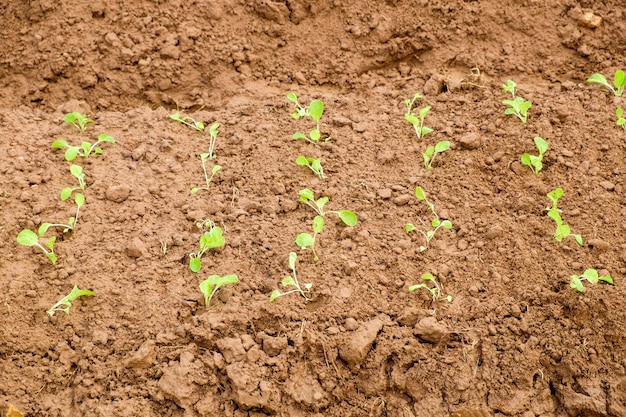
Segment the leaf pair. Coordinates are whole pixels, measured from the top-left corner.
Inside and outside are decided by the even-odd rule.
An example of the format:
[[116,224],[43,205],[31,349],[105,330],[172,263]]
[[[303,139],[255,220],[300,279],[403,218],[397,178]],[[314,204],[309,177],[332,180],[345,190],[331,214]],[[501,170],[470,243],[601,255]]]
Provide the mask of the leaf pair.
[[[291,115],[294,120],[298,120],[303,117],[311,117],[316,123],[316,127],[309,132],[308,136],[302,132],[295,132],[292,137],[295,140],[303,139],[315,144],[319,143],[321,139],[320,123],[324,110],[324,103],[318,99],[312,100],[308,107],[302,106],[299,101],[295,93],[291,92],[287,94],[287,99],[294,103],[296,107]],[[332,139],[328,136],[324,141],[326,142]]]
[[522,164],[530,167],[535,174],[538,175],[542,169],[543,165],[542,162],[543,156],[549,147],[547,141],[540,137],[535,137],[534,141],[539,152],[537,156],[526,153],[522,155],[521,160]]
[[304,297],[306,301],[312,301],[308,296],[312,287],[312,283],[305,283],[302,287],[300,284],[297,277],[295,264],[296,266],[297,254],[294,252],[290,252],[289,257],[289,267],[292,271],[292,275],[284,277],[281,282],[281,285],[288,288],[293,287],[295,288],[286,292],[282,292],[276,288],[270,295],[270,302],[274,301],[278,298],[289,294],[298,292]]
[[604,75],[599,73],[592,74],[588,79],[587,82],[592,83],[596,83],[604,86],[608,88],[615,96],[620,97],[623,93],[626,86],[626,73],[621,70],[616,70],[614,74],[613,85],[609,83]]
[[412,110],[415,103],[415,101],[420,99],[423,97],[417,92],[412,99],[405,99],[404,103],[405,103],[407,110],[404,116],[406,121],[410,123],[413,126],[417,136],[420,139],[434,130],[429,127],[424,126],[424,120],[426,116],[432,107],[430,106],[426,106],[421,109],[416,113]]
[[56,264],[57,260],[57,257],[54,252],[53,247],[56,237],[53,236],[46,240],[45,246],[39,243],[39,236],[34,232],[28,229],[23,229],[18,235],[16,240],[20,245],[32,247],[35,246],[42,250],[53,264]]
[[599,275],[598,271],[594,269],[586,269],[582,275],[572,275],[570,278],[570,287],[575,289],[582,293],[585,289],[582,281],[586,280],[594,285],[600,281],[606,282],[609,284],[613,285],[614,281],[610,275]]
[[224,275],[226,276],[212,275],[210,276],[199,284],[200,291],[203,293],[206,307],[209,307],[212,298],[217,291],[221,286],[230,284],[234,284],[238,282],[238,277],[236,274]]
[[[423,288],[429,291],[433,297],[433,301],[437,301],[441,296],[441,288],[433,275],[429,273],[424,273],[421,277],[422,280],[426,281],[426,283],[422,283],[410,286],[408,290],[412,293],[418,289]],[[451,302],[453,297],[449,295],[445,297],[445,301]],[[429,282],[433,283],[434,287],[431,288],[427,283]]]
[[96,142],[92,144],[86,141],[83,141],[80,146],[75,146],[71,145],[64,139],[55,140],[52,144],[52,148],[57,149],[67,148],[64,155],[65,159],[70,162],[74,161],[79,156],[86,158],[88,158],[91,153],[102,154],[103,150],[98,145],[101,143],[115,143],[115,139],[111,136],[107,134],[100,134]]
[[196,121],[192,118],[188,116],[183,116],[177,111],[170,115],[169,118],[196,130],[202,132],[205,130],[205,124],[201,122]]
[[560,214],[561,210],[557,206],[558,201],[563,195],[563,191],[561,188],[557,188],[546,195],[552,202],[552,206],[546,210],[548,210],[547,215],[554,220],[557,226],[554,237],[559,243],[565,238],[571,236],[575,239],[579,246],[583,246],[583,240],[581,234],[572,234],[570,226],[564,223]]
[[303,166],[307,167],[321,179],[324,179],[325,177],[323,169],[321,162],[321,158],[316,158],[318,159],[306,157],[301,155],[297,157],[296,161],[295,161],[298,166]]
[[504,110],[505,115],[509,115],[513,114],[517,116],[523,123],[527,123],[527,113],[532,105],[531,101],[527,101],[522,98],[518,96],[511,100],[503,100],[502,103],[510,107]]
[[426,150],[422,155],[424,160],[425,167],[428,171],[432,169],[432,164],[437,154],[441,153],[449,149],[451,145],[449,141],[440,141],[434,146],[429,146]]
[[211,222],[208,222],[210,229],[203,234],[200,238],[199,245],[199,252],[190,254],[189,266],[192,272],[199,272],[202,267],[201,258],[207,250],[215,248],[223,247],[225,243],[225,239],[223,236],[223,232],[221,228],[216,226],[213,226]]
[[94,292],[90,290],[82,290],[77,287],[79,286],[74,286],[71,292],[60,300],[47,311],[47,315],[53,316],[56,312],[60,311],[64,312],[69,315],[71,306],[73,301],[82,296],[95,296]]

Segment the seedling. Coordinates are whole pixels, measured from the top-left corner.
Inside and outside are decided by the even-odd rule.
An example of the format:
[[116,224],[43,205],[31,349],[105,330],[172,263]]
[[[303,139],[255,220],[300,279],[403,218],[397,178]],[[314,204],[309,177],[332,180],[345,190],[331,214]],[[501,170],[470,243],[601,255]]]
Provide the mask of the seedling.
[[28,229],[24,229],[18,234],[17,238],[17,242],[22,245],[31,247],[33,246],[37,247],[43,251],[51,262],[54,264],[57,262],[57,257],[54,252],[53,247],[56,237],[53,236],[46,240],[45,244],[43,246],[39,241],[39,236],[34,232]]
[[201,154],[201,155],[202,165],[206,183],[206,187],[195,187],[191,189],[190,193],[195,194],[201,190],[209,190],[211,181],[215,175],[223,166],[218,165],[214,165],[211,171],[211,175],[209,176],[206,169],[206,160],[208,156],[208,153]]
[[558,201],[563,195],[563,190],[560,188],[556,188],[555,190],[547,194],[547,196],[552,202],[552,206],[547,208],[547,215],[555,221],[557,226],[554,236],[555,240],[561,242],[565,238],[569,236],[573,237],[580,246],[583,246],[583,240],[581,234],[572,234],[571,231],[570,226],[564,223],[560,215],[561,211],[557,206]]
[[234,274],[224,275],[226,276],[212,275],[210,276],[199,284],[200,291],[203,293],[206,307],[209,307],[212,298],[217,291],[222,285],[233,284],[238,283],[238,276]]
[[325,177],[321,163],[321,158],[316,159],[314,158],[309,158],[301,155],[297,157],[296,161],[295,161],[297,165],[301,166],[305,166],[312,170],[320,179],[324,179]]
[[82,290],[77,287],[79,286],[74,286],[71,292],[59,301],[48,310],[47,311],[48,316],[53,316],[56,312],[60,311],[64,312],[69,315],[71,306],[73,301],[82,296],[95,296],[94,292],[90,290]]
[[[426,203],[429,209],[434,216],[433,220],[431,222],[432,230],[425,231],[420,231],[426,239],[426,244],[428,245],[434,236],[437,231],[441,228],[449,231],[452,227],[452,223],[448,220],[441,220],[434,209],[434,205],[427,200],[425,193],[422,188],[418,186],[415,190],[415,195],[417,199]],[[406,234],[417,229],[412,223],[407,223],[405,227]],[[420,251],[423,251],[427,249],[427,246],[421,246],[420,247]]]
[[[423,288],[430,292],[433,298],[433,302],[439,300],[442,294],[442,286],[439,285],[433,275],[429,273],[426,273],[421,276],[422,280],[427,281],[422,283],[410,286],[408,290],[412,293],[418,289]],[[452,302],[452,296],[448,295],[444,298],[447,302]],[[429,283],[433,283],[434,287],[429,286]]]
[[115,143],[115,139],[111,136],[107,134],[100,134],[96,142],[93,144],[84,140],[80,146],[69,145],[67,141],[63,139],[56,140],[51,144],[52,148],[57,149],[67,148],[64,156],[67,161],[72,162],[79,156],[86,158],[88,158],[91,153],[102,154],[103,150],[98,146],[102,143]]
[[438,154],[450,149],[450,141],[440,141],[434,146],[429,146],[424,153],[422,153],[424,161],[425,167],[428,171],[432,169],[432,164],[435,158]]
[[317,214],[313,220],[312,227],[313,234],[305,233],[301,233],[296,236],[296,244],[302,249],[311,248],[314,255],[314,261],[318,261],[319,259],[315,251],[315,242],[317,234],[321,233],[324,227],[324,216],[329,213],[337,214],[344,224],[350,227],[356,226],[358,219],[355,213],[349,210],[331,211],[325,211],[324,207],[329,200],[329,197],[322,197],[316,200],[313,192],[309,189],[304,189],[299,191],[299,201],[304,203],[314,209]]
[[538,156],[527,154],[529,153],[524,153],[521,158],[521,163],[530,167],[536,176],[539,174],[543,166],[542,162],[543,156],[549,147],[547,141],[540,137],[535,137],[534,141],[539,152]]
[[504,104],[510,107],[504,110],[505,115],[515,114],[523,123],[527,123],[527,113],[532,105],[531,101],[527,101],[522,98],[518,96],[511,100],[503,100],[502,104]]
[[197,121],[192,118],[188,116],[181,116],[179,112],[177,111],[172,114],[168,117],[171,119],[187,126],[198,131],[203,132],[205,129],[205,124],[201,122]]
[[272,302],[278,298],[293,293],[300,293],[304,297],[307,302],[313,300],[307,296],[311,293],[312,283],[307,283],[302,286],[300,284],[297,277],[295,266],[297,258],[297,254],[294,252],[289,253],[289,267],[292,271],[292,275],[286,277],[281,281],[281,285],[288,288],[293,286],[294,288],[285,292],[281,292],[279,289],[275,289],[270,295],[270,302]]
[[575,289],[582,293],[585,289],[582,281],[586,280],[594,285],[600,281],[603,281],[607,283],[612,285],[614,284],[613,280],[609,274],[600,276],[597,270],[593,269],[586,269],[582,275],[572,275],[570,278],[570,287]]
[[599,73],[592,74],[586,82],[600,84],[608,88],[615,96],[620,97],[623,93],[626,86],[626,73],[621,70],[616,70],[614,74],[613,82],[613,86],[611,86],[604,75]]
[[209,230],[204,232],[199,241],[199,250],[196,254],[191,252],[189,266],[192,272],[199,272],[202,267],[201,258],[207,250],[215,248],[223,247],[225,243],[225,239],[222,234],[223,232],[221,228],[217,226],[210,220],[204,220],[196,223],[197,228],[208,228]]
[[515,93],[516,85],[517,85],[514,81],[510,80],[507,80],[506,84],[503,84],[502,87],[504,91],[512,93],[511,94],[513,99],[515,98]]
[[64,121],[72,125],[82,132],[86,131],[86,125],[95,121],[90,119],[84,114],[77,112],[72,112],[64,115],[63,120]]
[[617,118],[616,122],[617,126],[619,126],[626,130],[626,118],[623,117],[623,111],[621,107],[618,107],[616,110],[616,118]]
[[287,94],[287,99],[294,103],[296,107],[294,111],[291,115],[293,119],[298,120],[302,117],[311,117],[316,123],[316,127],[309,132],[308,136],[302,132],[295,132],[292,137],[295,140],[303,139],[317,145],[320,141],[327,142],[332,139],[330,136],[322,140],[321,138],[320,121],[324,111],[324,103],[319,99],[314,100],[306,107],[300,104],[295,93],[291,92]]
[[423,97],[417,92],[412,99],[405,99],[405,103],[407,110],[404,116],[407,121],[413,126],[417,136],[419,140],[420,139],[434,130],[429,127],[424,126],[424,121],[425,117],[431,109],[431,106],[426,106],[421,109],[416,113],[414,108],[415,101],[420,99]]

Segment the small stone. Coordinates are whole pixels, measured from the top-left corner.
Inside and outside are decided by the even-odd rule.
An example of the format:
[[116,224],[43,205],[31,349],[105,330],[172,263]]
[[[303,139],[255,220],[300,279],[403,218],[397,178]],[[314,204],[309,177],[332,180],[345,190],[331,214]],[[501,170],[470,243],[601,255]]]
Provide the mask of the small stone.
[[419,321],[415,327],[415,334],[421,339],[426,342],[433,343],[439,343],[444,336],[448,334],[448,330],[446,326],[437,322],[436,318],[432,317],[426,317]]
[[578,22],[579,26],[595,29],[593,28],[597,28],[600,25],[602,21],[602,17],[590,12],[588,12],[583,14],[580,18]]
[[161,49],[160,54],[161,58],[166,59],[170,58],[175,60],[179,59],[180,55],[180,51],[178,47],[176,45],[170,44],[165,44]]
[[406,205],[410,200],[411,202],[411,196],[407,195],[400,195],[393,200],[394,204],[398,205],[399,206]]
[[131,190],[130,186],[124,185],[115,185],[117,186],[112,186],[107,189],[105,193],[106,199],[118,203],[125,201],[129,197]]
[[303,74],[302,72],[298,71],[294,73],[293,78],[297,83],[302,85],[306,84],[306,78]]
[[279,337],[265,336],[263,339],[263,350],[268,356],[272,357],[277,355],[288,346],[288,341],[286,336]]
[[332,124],[337,127],[342,127],[351,125],[353,123],[352,120],[342,116],[335,116],[332,120]]
[[463,239],[460,239],[457,244],[457,248],[462,251],[467,249],[469,245],[467,241]]
[[353,317],[349,317],[345,319],[344,325],[345,329],[349,331],[353,331],[358,329],[359,325],[356,319],[352,318]]
[[480,137],[478,133],[474,132],[468,132],[461,137],[458,141],[459,144],[462,149],[466,149],[471,150],[479,148],[481,143]]
[[143,256],[147,253],[147,249],[143,241],[137,237],[135,237],[126,248],[126,255],[132,258],[139,258]]
[[379,189],[378,192],[377,191],[379,197],[383,199],[387,199],[391,198],[392,194],[392,190],[389,188],[382,188],[384,189]]
[[561,152],[562,155],[566,157],[573,157],[574,155],[575,154],[571,151],[566,149],[563,149]]
[[353,261],[347,261],[343,266],[343,272],[347,275],[349,276],[353,274],[358,269],[359,265],[359,264]]
[[499,225],[494,225],[487,231],[486,236],[488,239],[493,240],[502,237],[504,234],[504,229]]
[[603,181],[598,184],[607,191],[613,191],[615,188],[615,184],[609,181]]
[[95,344],[106,345],[109,339],[109,335],[106,331],[102,330],[94,330],[92,334],[92,340]]
[[599,239],[592,239],[585,242],[588,246],[592,248],[595,252],[605,252],[609,250],[611,245],[607,242],[603,240]]
[[438,75],[433,75],[428,79],[424,85],[423,90],[424,95],[428,95],[433,96],[437,95],[442,92],[444,83],[442,77]]
[[125,365],[130,368],[137,369],[148,369],[155,363],[156,359],[156,344],[154,340],[146,340],[133,355],[125,361]]

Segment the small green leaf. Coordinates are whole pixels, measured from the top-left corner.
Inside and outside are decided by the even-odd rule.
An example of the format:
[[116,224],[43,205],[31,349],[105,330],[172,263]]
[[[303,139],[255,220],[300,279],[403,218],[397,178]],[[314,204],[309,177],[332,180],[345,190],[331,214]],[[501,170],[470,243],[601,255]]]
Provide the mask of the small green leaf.
[[215,137],[217,137],[219,133],[219,131],[220,123],[216,122],[212,124],[209,129],[210,136]]
[[32,246],[36,245],[40,242],[36,233],[30,230],[26,229],[24,229],[18,234],[17,238],[17,242],[22,245],[27,246]]
[[276,299],[282,295],[282,293],[277,289],[276,289],[270,294],[270,298],[269,301],[272,302]]
[[98,137],[98,141],[101,142],[115,143],[115,139],[111,136],[107,134],[100,134]]
[[418,186],[415,190],[415,195],[418,200],[422,201],[426,200],[426,197],[424,192],[422,188]]
[[51,226],[53,224],[49,223],[42,223],[38,230],[39,237],[40,235],[42,238]]
[[413,224],[409,223],[408,222],[405,226],[405,232],[408,233],[417,229],[415,227]]
[[618,89],[623,89],[626,84],[626,74],[621,70],[617,70],[614,75],[614,86]]
[[599,277],[599,280],[602,281],[606,282],[612,285],[615,283],[610,275],[603,275]]
[[297,258],[297,254],[294,252],[290,252],[289,257],[289,267],[291,270],[295,270],[295,265]]
[[218,165],[217,165],[213,166],[213,167],[211,171],[212,175],[215,175],[220,169],[221,171],[222,166]]
[[309,166],[309,162],[308,162],[307,158],[301,155],[297,157],[296,161],[295,161],[297,165],[302,166]]
[[531,165],[531,155],[527,153],[526,153],[521,156],[521,162],[522,164],[530,167]]
[[68,187],[65,188],[61,190],[60,198],[62,201],[66,201],[70,197],[73,190],[72,188]]
[[606,77],[602,74],[598,73],[595,73],[590,76],[587,80],[587,82],[592,83],[596,83],[601,84],[608,87],[611,89],[613,88],[608,84]]
[[312,100],[309,106],[310,116],[317,122],[319,122],[322,116],[324,109],[324,105],[322,101],[320,100]]
[[307,138],[305,134],[301,132],[297,132],[293,134],[292,137],[294,140],[305,139]]
[[431,222],[432,227],[436,228],[440,226],[441,222],[439,219],[440,218],[434,218]]
[[421,135],[422,137],[425,136],[425,135],[433,132],[433,131],[434,130],[429,127],[424,126],[421,130]]
[[441,223],[441,227],[446,230],[450,230],[452,228],[452,224],[449,220],[445,220]]
[[421,283],[422,284],[418,284],[410,286],[409,286],[408,290],[409,292],[413,292],[418,289],[423,288],[429,289],[428,288],[425,284]]
[[305,202],[305,203],[310,200],[314,200],[314,194],[312,190],[308,189],[304,189],[299,191],[299,197],[300,195],[299,201],[301,202]]
[[81,207],[85,204],[85,198],[83,194],[81,193],[76,193],[74,199],[75,199],[75,203],[79,209]]
[[571,235],[573,236],[578,244],[582,247],[583,245],[583,240],[581,235],[579,234],[575,234]]
[[81,166],[77,165],[71,165],[70,168],[70,172],[77,178],[79,178],[83,176],[83,170]]
[[539,151],[540,155],[542,155],[547,151],[549,147],[548,142],[544,139],[540,137],[536,137],[535,136],[534,141]]
[[451,143],[448,141],[440,141],[442,142],[438,142],[435,147],[435,152],[440,153],[450,149]]
[[46,255],[52,263],[52,264],[56,264],[58,258],[57,257],[53,252],[48,252],[50,253],[46,253]]
[[573,274],[570,278],[570,287],[575,289],[579,291],[580,292],[584,292],[584,287],[581,280],[580,280],[579,276]]
[[78,153],[80,148],[71,146],[69,146],[64,155],[65,159],[69,162],[71,162],[75,160],[78,155]]
[[329,198],[324,196],[324,197],[319,198],[316,202],[316,204],[320,210],[321,211],[323,211],[324,206],[328,203],[329,199]]
[[190,192],[192,194],[196,194],[199,190],[199,188],[192,188]]
[[56,240],[56,238],[57,237],[53,236],[46,241],[45,245],[52,251],[53,251],[53,246]]
[[314,129],[309,132],[309,137],[310,137],[312,141],[317,142],[320,140],[321,134],[319,130],[315,129]]
[[419,126],[420,122],[418,118],[415,115],[408,113],[404,115],[405,119],[414,126]]
[[60,149],[69,146],[68,142],[62,139],[60,139],[54,141],[51,146],[55,149]]
[[318,215],[314,217],[312,224],[312,228],[313,232],[318,234],[322,232],[324,227],[324,217]]
[[191,271],[196,273],[200,271],[202,267],[200,259],[196,257],[190,257],[190,259],[189,266]]
[[296,238],[295,243],[300,247],[303,249],[314,245],[314,240],[313,236],[307,233],[301,233],[296,236]]
[[419,111],[419,119],[424,120],[425,116],[427,115],[431,108],[431,106],[427,106],[423,108]]
[[291,92],[286,95],[287,99],[293,102],[293,103],[298,104],[298,100],[296,94],[292,92]]
[[430,281],[434,281],[435,280],[434,276],[430,273],[424,273],[426,274],[422,274],[421,277],[422,280]]
[[295,282],[292,276],[287,276],[282,279],[281,284],[286,287],[295,286]]
[[352,227],[356,226],[358,219],[355,213],[349,210],[342,210],[338,213],[340,218],[347,226]]
[[583,278],[587,279],[589,282],[594,284],[598,282],[599,276],[598,271],[594,269],[586,269],[582,275],[580,276]]

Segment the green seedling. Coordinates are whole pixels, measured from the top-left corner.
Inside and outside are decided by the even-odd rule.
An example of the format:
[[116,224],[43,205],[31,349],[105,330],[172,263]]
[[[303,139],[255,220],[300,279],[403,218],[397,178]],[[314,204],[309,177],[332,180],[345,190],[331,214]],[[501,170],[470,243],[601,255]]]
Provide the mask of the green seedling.
[[[420,231],[426,239],[426,244],[428,245],[434,236],[437,231],[441,228],[445,230],[450,230],[452,227],[452,223],[448,220],[441,220],[435,210],[434,205],[427,200],[425,193],[422,188],[418,186],[415,190],[415,194],[416,198],[420,201],[424,201],[434,216],[433,220],[431,222],[432,230],[425,231]],[[407,223],[405,226],[406,233],[410,233],[412,231],[417,230],[415,226],[411,223]],[[420,251],[423,251],[427,249],[427,246],[421,246],[420,247]]]
[[216,248],[223,247],[225,243],[225,239],[223,236],[222,228],[215,226],[211,220],[206,220],[195,223],[198,228],[208,228],[209,230],[204,232],[199,241],[199,250],[196,254],[191,252],[189,266],[192,272],[199,272],[202,267],[201,258],[207,250]]
[[308,106],[301,105],[295,93],[291,92],[287,94],[287,99],[294,103],[296,107],[294,111],[291,115],[293,119],[298,120],[303,117],[311,117],[316,123],[316,127],[309,132],[308,136],[302,132],[295,132],[292,137],[295,140],[303,139],[315,144],[322,142],[327,142],[331,140],[330,136],[322,140],[321,138],[320,121],[324,111],[324,103],[320,100],[317,99],[312,101]]
[[64,312],[69,315],[71,306],[73,301],[82,296],[95,296],[94,292],[90,290],[82,290],[77,287],[79,286],[74,286],[71,292],[59,301],[48,310],[47,311],[48,316],[53,316],[56,312],[60,311]]
[[39,236],[35,232],[28,229],[24,229],[18,234],[17,238],[17,242],[22,245],[31,247],[35,246],[42,250],[54,265],[57,261],[57,257],[53,250],[53,246],[56,239],[54,236],[47,239],[43,246],[39,241]]
[[552,201],[552,206],[547,208],[547,215],[555,221],[557,226],[554,236],[555,240],[561,242],[565,238],[569,236],[573,237],[580,246],[583,246],[583,240],[581,234],[572,234],[571,231],[570,226],[564,223],[560,215],[561,211],[557,206],[559,200],[563,195],[563,190],[560,188],[556,188],[555,190],[547,194],[547,197]]
[[609,274],[600,276],[597,270],[593,269],[588,269],[581,275],[572,275],[570,278],[570,287],[575,289],[583,293],[585,289],[582,281],[586,280],[594,285],[600,281],[603,281],[607,283],[612,285],[614,284],[613,280]]
[[[408,290],[412,293],[418,289],[423,288],[430,292],[433,298],[433,302],[439,300],[442,294],[442,286],[439,285],[433,275],[429,273],[421,275],[422,280],[426,281],[426,282],[410,286]],[[444,298],[447,302],[452,302],[452,296],[448,295]],[[435,287],[430,287],[428,283],[432,283]]]
[[515,90],[517,85],[514,81],[510,80],[507,80],[506,84],[503,84],[502,87],[504,91],[509,92],[511,93],[513,100],[515,97]]
[[592,74],[586,82],[600,84],[608,88],[615,96],[620,97],[623,93],[626,86],[626,73],[621,70],[616,70],[614,74],[613,82],[613,86],[611,86],[604,75],[599,73]]
[[183,116],[177,111],[172,114],[168,117],[171,119],[187,126],[200,132],[203,132],[205,129],[205,124],[201,122],[197,121],[192,118],[188,116]]
[[303,166],[307,167],[313,171],[320,179],[324,179],[325,177],[321,163],[321,158],[316,159],[314,158],[309,158],[301,155],[297,157],[296,161],[295,161],[298,166]]
[[350,227],[356,226],[358,219],[355,213],[349,210],[331,211],[325,211],[324,206],[328,203],[329,198],[325,196],[315,200],[314,193],[309,189],[304,189],[299,191],[299,201],[306,204],[314,210],[317,214],[313,220],[312,227],[313,234],[305,233],[301,233],[296,236],[296,244],[302,249],[311,248],[314,255],[314,261],[318,261],[319,259],[315,251],[315,242],[317,234],[321,233],[324,227],[324,218],[326,214],[337,214],[344,224]]
[[405,99],[405,103],[407,110],[404,116],[407,121],[413,126],[417,136],[419,140],[420,139],[434,130],[429,127],[424,126],[424,121],[425,117],[431,109],[431,106],[426,106],[421,109],[416,113],[414,110],[415,101],[420,99],[423,97],[417,92],[412,99]]
[[225,276],[213,275],[210,276],[199,284],[200,291],[203,293],[206,307],[209,307],[212,298],[219,288],[224,285],[230,284],[234,284],[238,282],[238,276],[234,274],[226,275]]
[[211,170],[211,175],[209,176],[207,172],[206,163],[207,159],[215,159],[214,148],[217,137],[220,124],[218,123],[214,123],[209,127],[210,138],[209,152],[200,154],[201,160],[202,165],[206,183],[206,187],[196,187],[191,189],[191,194],[196,194],[200,190],[209,190],[211,181],[215,175],[222,167],[222,166],[215,164]]
[[115,139],[111,136],[107,134],[102,134],[98,136],[98,140],[93,144],[84,140],[80,146],[73,146],[63,139],[56,140],[51,144],[52,148],[57,149],[67,148],[64,155],[65,159],[70,162],[74,161],[79,156],[86,158],[88,158],[91,153],[102,154],[103,150],[98,146],[102,143],[115,143]]
[[537,156],[524,153],[521,158],[521,163],[531,168],[535,175],[538,175],[542,169],[543,165],[542,162],[543,156],[549,147],[547,141],[540,137],[535,137],[534,141],[539,152]]
[[300,293],[304,297],[307,302],[313,300],[307,296],[311,293],[312,283],[307,283],[301,286],[298,280],[295,266],[297,258],[297,254],[294,252],[289,253],[289,267],[292,271],[292,275],[286,277],[281,281],[281,285],[288,288],[293,287],[294,288],[285,292],[281,292],[279,289],[275,289],[270,295],[270,302],[272,302],[278,298],[287,295],[294,293]]
[[517,116],[523,123],[527,123],[527,113],[532,105],[531,101],[527,101],[522,98],[518,96],[511,100],[503,100],[502,104],[504,104],[510,107],[504,110],[505,115],[509,115],[513,114]]
[[616,122],[617,126],[619,126],[626,130],[626,118],[623,117],[623,109],[620,107],[619,106],[616,110],[616,118],[617,118]]
[[449,149],[451,145],[449,141],[440,141],[434,146],[429,146],[424,153],[422,153],[424,161],[425,167],[428,171],[432,169],[432,164],[436,156],[441,153]]
[[72,125],[82,132],[86,131],[86,125],[95,121],[90,119],[84,114],[77,112],[70,112],[72,113],[64,114],[63,121]]

